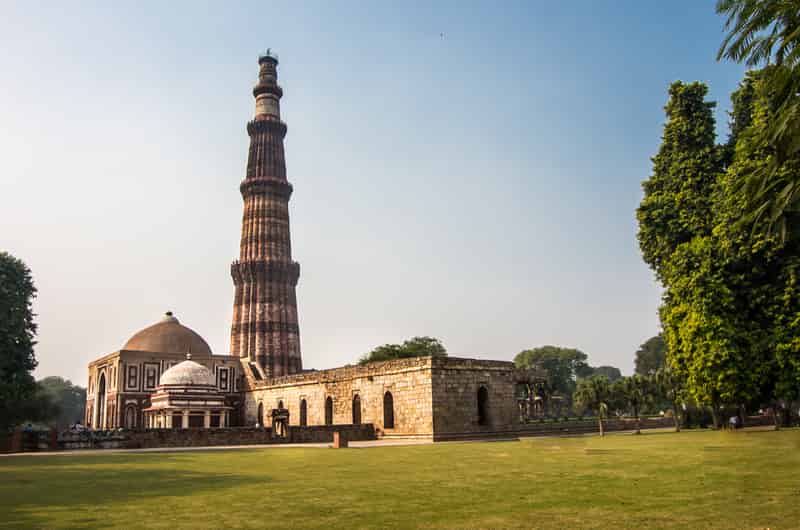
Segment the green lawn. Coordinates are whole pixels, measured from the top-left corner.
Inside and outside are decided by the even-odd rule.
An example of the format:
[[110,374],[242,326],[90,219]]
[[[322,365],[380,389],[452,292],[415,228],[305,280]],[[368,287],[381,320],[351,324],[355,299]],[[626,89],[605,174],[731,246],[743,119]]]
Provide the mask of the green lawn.
[[74,456],[32,456],[0,458],[0,528],[232,528],[297,527],[320,528],[413,527],[434,528],[728,528],[800,528],[800,429],[778,431],[653,433],[599,437],[526,439],[519,441],[351,449],[289,448],[180,453],[138,453]]

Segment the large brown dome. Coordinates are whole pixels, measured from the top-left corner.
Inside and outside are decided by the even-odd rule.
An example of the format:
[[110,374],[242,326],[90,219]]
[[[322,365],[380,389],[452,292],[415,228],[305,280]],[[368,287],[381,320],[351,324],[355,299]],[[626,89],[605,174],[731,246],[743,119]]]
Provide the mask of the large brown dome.
[[177,318],[173,316],[171,312],[167,312],[164,318],[157,323],[143,329],[132,336],[125,344],[122,349],[127,350],[144,351],[164,353],[186,353],[211,355],[211,349],[203,338],[191,329],[180,324]]

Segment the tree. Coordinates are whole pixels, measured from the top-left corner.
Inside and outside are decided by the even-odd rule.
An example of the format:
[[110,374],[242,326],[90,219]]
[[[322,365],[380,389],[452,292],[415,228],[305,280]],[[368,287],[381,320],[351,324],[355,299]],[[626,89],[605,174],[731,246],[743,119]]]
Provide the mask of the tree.
[[432,337],[423,336],[421,337],[414,337],[405,341],[401,344],[386,344],[377,347],[370,352],[362,356],[359,360],[360,365],[381,361],[403,358],[427,356],[446,356],[447,352],[440,340]]
[[642,409],[646,403],[652,400],[653,394],[653,388],[650,377],[637,374],[619,380],[619,390],[623,398],[636,420],[636,434],[640,434],[641,430],[641,421],[640,414]]
[[682,398],[683,386],[683,382],[668,366],[663,366],[654,374],[654,382],[656,390],[660,396],[667,400],[671,405],[676,432],[680,432],[681,428],[681,409],[680,405]]
[[592,375],[597,375],[604,376],[608,379],[609,383],[613,383],[623,377],[621,373],[620,369],[612,366],[600,366],[596,367],[592,367]]
[[34,397],[36,390],[35,382],[31,372],[37,365],[34,353],[36,326],[32,309],[32,301],[36,293],[30,271],[22,261],[5,252],[0,252],[0,433],[4,432],[25,420],[25,404]]
[[644,260],[654,271],[665,288],[660,313],[669,362],[686,381],[697,402],[709,404],[715,411],[722,400],[734,398],[733,378],[719,378],[721,369],[734,373],[736,356],[731,348],[735,343],[729,338],[737,323],[728,320],[735,309],[720,269],[724,253],[713,238],[715,216],[714,193],[718,178],[722,171],[722,158],[715,144],[713,111],[714,103],[706,101],[707,87],[700,83],[675,82],[669,88],[670,97],[665,109],[667,118],[660,148],[653,160],[653,174],[643,185],[645,194],[637,213],[639,224],[638,237]]
[[600,436],[604,436],[604,430],[603,419],[606,417],[608,409],[608,403],[611,396],[608,379],[603,376],[593,376],[588,378],[583,378],[578,381],[574,395],[574,401],[584,409],[590,409],[596,412],[598,417]]
[[718,0],[717,13],[727,16],[725,27],[728,31],[718,51],[717,60],[724,58],[737,62],[743,62],[751,67],[770,65],[763,70],[765,87],[771,95],[772,119],[753,132],[759,137],[759,143],[769,147],[773,155],[767,163],[750,168],[740,185],[744,187],[747,198],[742,219],[760,224],[764,219],[767,231],[777,231],[784,240],[789,234],[790,227],[796,228],[797,213],[800,208],[800,174],[780,172],[779,168],[786,162],[800,155],[800,60],[800,3],[796,0]]
[[41,392],[45,394],[54,405],[56,413],[51,419],[56,423],[57,427],[62,429],[81,420],[85,409],[86,399],[86,389],[82,387],[72,384],[71,381],[55,376],[51,376],[41,380],[37,384]]
[[642,375],[651,375],[664,366],[666,357],[666,344],[661,333],[659,335],[652,337],[643,343],[636,352],[635,357],[635,373]]
[[548,386],[551,392],[560,394],[566,397],[571,396],[575,389],[575,383],[578,378],[591,375],[593,369],[586,363],[587,355],[578,349],[547,345],[522,351],[515,356],[514,362],[517,367],[524,368],[538,368],[546,370],[548,375]]

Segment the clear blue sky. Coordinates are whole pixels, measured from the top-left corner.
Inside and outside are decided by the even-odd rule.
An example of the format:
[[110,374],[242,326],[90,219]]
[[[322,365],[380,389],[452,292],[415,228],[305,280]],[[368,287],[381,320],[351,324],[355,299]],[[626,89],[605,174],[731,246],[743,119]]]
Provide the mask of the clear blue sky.
[[298,292],[303,357],[306,367],[324,368],[346,364],[374,346],[418,335],[439,336],[452,354],[510,360],[521,349],[550,343],[584,349],[593,365],[612,364],[630,374],[637,345],[658,332],[659,289],[639,255],[634,212],[660,139],[667,85],[675,79],[706,81],[716,101],[719,134],[724,135],[729,94],[742,75],[742,67],[714,61],[723,28],[711,1],[636,1],[436,3],[268,3],[174,2],[49,5],[20,2],[4,4],[0,30],[0,247],[28,262],[40,291],[35,307],[40,325],[37,376],[62,375],[85,385],[87,362],[119,348],[129,336],[170,310],[206,338],[216,352],[227,353],[233,291],[228,264],[237,257],[242,204],[237,185],[244,174],[258,53],[270,46],[280,54],[288,173],[296,189],[291,202],[293,249],[302,271]]

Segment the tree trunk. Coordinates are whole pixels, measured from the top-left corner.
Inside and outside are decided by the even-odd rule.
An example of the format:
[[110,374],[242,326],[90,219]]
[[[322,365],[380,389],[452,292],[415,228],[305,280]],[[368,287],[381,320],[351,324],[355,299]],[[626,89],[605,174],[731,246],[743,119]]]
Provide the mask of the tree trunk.
[[638,410],[635,410],[636,427],[635,434],[639,435],[640,433],[641,435],[641,422],[640,415]]
[[719,421],[718,412],[716,406],[712,403],[711,407],[710,408],[712,417],[712,421],[714,430],[719,430],[720,426],[719,425]]
[[681,420],[679,414],[679,408],[677,404],[678,403],[673,403],[673,417],[675,425],[675,432],[680,432],[681,430]]
[[775,403],[772,409],[772,412],[774,424],[774,430],[778,431],[779,430],[780,430],[779,407],[778,403]]
[[603,419],[601,418],[598,419],[599,423],[599,433],[601,437],[604,436],[604,432]]

